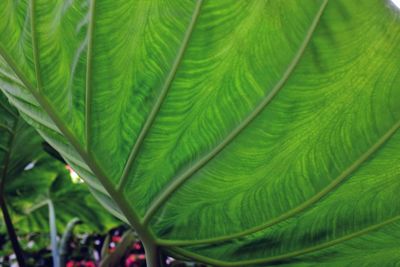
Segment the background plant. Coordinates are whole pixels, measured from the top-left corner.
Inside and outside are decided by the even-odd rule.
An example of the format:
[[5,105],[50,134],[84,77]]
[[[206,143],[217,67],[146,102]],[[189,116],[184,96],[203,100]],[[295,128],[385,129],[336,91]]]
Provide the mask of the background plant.
[[15,109],[10,106],[5,96],[0,93],[0,133],[1,137],[0,141],[1,183],[0,197],[2,204],[2,216],[6,223],[0,222],[0,232],[8,234],[19,261],[19,266],[25,266],[24,259],[24,254],[18,242],[18,236],[26,236],[30,234],[38,233],[50,235],[51,229],[53,239],[57,242],[57,230],[62,234],[65,230],[67,223],[77,215],[83,223],[80,232],[91,233],[96,232],[100,233],[121,223],[108,214],[97,203],[83,184],[73,184],[65,164],[53,158],[43,148],[43,139],[28,125],[24,122]]

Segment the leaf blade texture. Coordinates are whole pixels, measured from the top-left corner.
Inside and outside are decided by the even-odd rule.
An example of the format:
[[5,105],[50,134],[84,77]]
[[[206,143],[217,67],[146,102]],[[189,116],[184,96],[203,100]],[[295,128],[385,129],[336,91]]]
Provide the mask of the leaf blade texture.
[[[142,235],[178,254],[218,265],[249,265],[273,263],[292,264],[308,262],[317,263],[335,255],[338,262],[368,263],[375,260],[367,255],[359,259],[348,254],[345,248],[351,247],[356,255],[367,248],[379,255],[386,255],[381,249],[391,247],[398,231],[400,208],[395,193],[399,185],[399,136],[400,118],[399,99],[400,25],[398,12],[388,3],[376,0],[361,3],[356,1],[237,1],[81,1],[52,3],[42,0],[16,4],[4,0],[0,9],[4,18],[0,24],[1,88],[24,115],[87,182],[110,210],[128,222]],[[388,263],[399,260],[394,256],[384,258]],[[372,246],[368,240],[376,240],[376,247]]]

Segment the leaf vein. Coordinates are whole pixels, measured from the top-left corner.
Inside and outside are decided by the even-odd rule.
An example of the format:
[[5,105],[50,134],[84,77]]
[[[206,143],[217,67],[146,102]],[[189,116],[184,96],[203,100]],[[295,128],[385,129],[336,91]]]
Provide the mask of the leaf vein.
[[367,234],[378,229],[388,225],[396,222],[400,220],[400,215],[394,217],[377,224],[372,225],[361,230],[317,245],[303,249],[276,256],[259,259],[232,262],[217,260],[191,252],[185,250],[181,248],[169,248],[184,256],[188,256],[192,258],[206,263],[213,264],[220,266],[231,266],[229,267],[238,266],[272,263],[288,259],[299,256],[305,255],[319,250],[324,249]]
[[180,48],[170,71],[160,91],[160,95],[153,106],[150,113],[145,122],[131,151],[126,164],[125,165],[121,178],[119,179],[118,190],[122,190],[128,180],[130,171],[138,153],[157,115],[164,101],[173,82],[176,75],[178,69],[182,61],[193,31],[200,13],[203,0],[198,0],[192,15],[192,18],[190,22],[184,37]]
[[89,14],[90,14],[89,18],[88,35],[88,43],[86,63],[86,73],[85,96],[85,127],[86,147],[86,151],[90,154],[90,144],[91,132],[90,127],[92,107],[91,108],[92,88],[92,68],[93,46],[94,24],[95,24],[94,20],[95,14],[95,8],[96,0],[91,0],[90,3]]

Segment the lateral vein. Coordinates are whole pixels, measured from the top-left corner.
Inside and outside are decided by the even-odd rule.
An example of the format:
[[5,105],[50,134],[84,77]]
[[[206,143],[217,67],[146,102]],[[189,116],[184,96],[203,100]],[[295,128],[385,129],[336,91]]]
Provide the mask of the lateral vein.
[[205,263],[214,264],[220,266],[241,266],[257,264],[261,264],[272,263],[288,259],[295,257],[304,255],[323,249],[333,246],[352,239],[369,233],[383,227],[396,222],[400,220],[400,216],[396,216],[380,223],[375,224],[365,228],[359,231],[325,242],[318,245],[299,250],[276,256],[258,259],[241,261],[232,262],[217,260],[191,252],[185,250],[181,248],[171,248],[171,250],[175,251],[179,254],[190,257],[193,259],[201,261]]
[[86,65],[86,72],[85,105],[85,130],[86,146],[86,150],[89,154],[90,149],[91,133],[90,129],[91,117],[91,109],[92,87],[92,68],[93,46],[94,23],[95,11],[95,6],[96,0],[91,0],[90,3],[89,15],[88,36],[88,43]]
[[121,177],[117,187],[119,191],[123,189],[128,179],[130,171],[143,142],[149,131],[159,111],[161,106],[165,99],[176,75],[178,69],[182,61],[193,31],[200,13],[203,0],[198,0],[192,15],[192,18],[182,41],[182,44],[177,54],[176,58],[170,71],[160,91],[160,95],[153,106],[151,111],[144,124],[132,149],[124,168],[123,173]]

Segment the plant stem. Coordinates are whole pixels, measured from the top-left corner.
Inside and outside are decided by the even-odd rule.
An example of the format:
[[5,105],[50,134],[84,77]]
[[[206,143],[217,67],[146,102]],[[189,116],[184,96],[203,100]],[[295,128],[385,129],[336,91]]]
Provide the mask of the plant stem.
[[53,203],[51,200],[48,200],[49,216],[50,235],[51,241],[51,247],[53,262],[53,267],[60,267],[60,258],[58,249],[57,238],[56,219],[55,215],[55,211]]
[[147,266],[150,267],[160,267],[162,266],[160,261],[161,257],[160,253],[159,255],[159,250],[157,245],[150,241],[142,240],[143,245],[145,250],[146,262]]
[[19,244],[17,236],[14,228],[6,205],[5,200],[2,194],[0,194],[0,203],[1,209],[6,226],[9,237],[12,244],[12,245],[19,267],[24,267],[26,266],[24,257],[23,252]]

